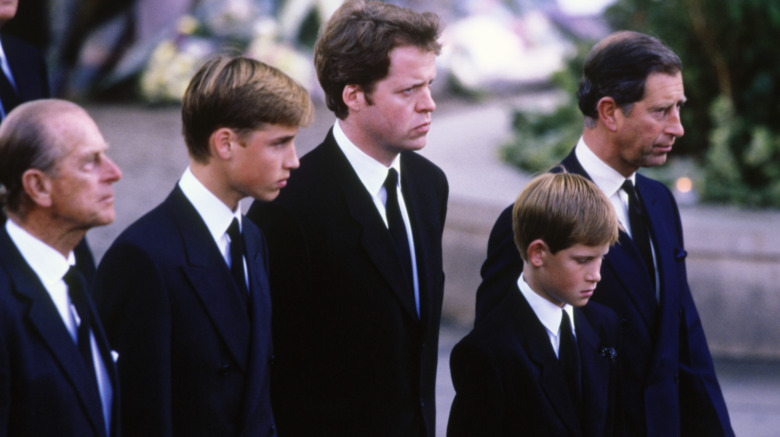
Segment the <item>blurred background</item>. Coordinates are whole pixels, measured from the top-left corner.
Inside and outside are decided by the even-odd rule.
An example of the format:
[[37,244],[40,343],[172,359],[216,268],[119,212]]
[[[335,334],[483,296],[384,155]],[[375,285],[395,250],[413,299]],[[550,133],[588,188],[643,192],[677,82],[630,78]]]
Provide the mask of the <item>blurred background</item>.
[[[443,433],[452,393],[447,364],[451,346],[467,332],[473,321],[475,295],[489,231],[501,210],[512,201],[532,175],[548,170],[570,151],[582,131],[582,118],[573,99],[585,54],[595,42],[615,29],[634,29],[657,36],[681,56],[687,102],[682,114],[685,131],[664,167],[640,172],[668,183],[679,201],[685,234],[689,278],[738,436],[777,436],[780,425],[780,270],[780,60],[775,47],[780,38],[780,2],[769,0],[397,0],[388,2],[417,10],[437,12],[445,25],[434,90],[438,106],[424,154],[444,169],[450,181],[451,193],[445,237],[445,270],[447,274],[440,359],[439,431]],[[312,47],[321,25],[342,2],[338,0],[20,0],[18,15],[1,30],[35,44],[47,57],[54,94],[86,105],[112,146],[111,153],[125,174],[117,186],[117,222],[91,231],[88,238],[98,260],[119,232],[166,196],[188,163],[181,134],[179,103],[190,77],[204,59],[216,52],[244,53],[281,68],[308,88],[317,106],[315,122],[301,132],[296,142],[301,155],[320,143],[334,119],[324,106],[312,63]]]

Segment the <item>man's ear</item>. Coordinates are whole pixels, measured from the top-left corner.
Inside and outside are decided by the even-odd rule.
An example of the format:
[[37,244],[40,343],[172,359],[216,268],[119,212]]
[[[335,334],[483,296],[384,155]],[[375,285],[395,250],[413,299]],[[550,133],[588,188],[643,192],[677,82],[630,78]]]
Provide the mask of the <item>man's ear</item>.
[[353,84],[349,84],[344,87],[342,94],[342,98],[346,106],[352,111],[358,111],[364,106],[366,101],[365,97],[365,93],[363,89],[360,85]]
[[550,253],[549,248],[545,242],[541,239],[537,239],[532,241],[529,245],[527,250],[528,258],[528,263],[535,267],[541,267],[544,263],[549,253]]
[[617,131],[618,128],[622,121],[623,115],[622,111],[613,98],[608,96],[600,99],[597,105],[597,108],[600,122],[609,130],[613,132]]
[[223,127],[214,131],[209,138],[209,143],[210,153],[214,156],[224,160],[228,160],[232,157],[235,147],[241,147],[238,135],[230,128]]
[[42,207],[51,207],[52,203],[52,182],[51,177],[42,171],[37,169],[27,169],[22,176],[22,185],[25,192],[30,199],[36,204]]

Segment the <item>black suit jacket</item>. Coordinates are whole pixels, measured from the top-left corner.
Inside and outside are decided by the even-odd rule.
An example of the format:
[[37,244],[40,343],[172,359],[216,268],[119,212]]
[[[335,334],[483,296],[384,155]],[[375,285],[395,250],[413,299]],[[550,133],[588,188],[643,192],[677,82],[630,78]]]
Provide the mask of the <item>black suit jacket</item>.
[[[21,102],[25,102],[50,97],[50,87],[47,68],[43,57],[35,47],[23,41],[7,35],[0,35],[0,39],[12,73]],[[7,108],[4,102],[4,108],[7,115],[13,108]]]
[[[685,262],[686,254],[679,212],[672,193],[661,183],[637,174],[636,185],[648,214],[660,281],[660,303],[656,301],[649,273],[642,263],[638,249],[629,236],[621,230],[618,243],[611,248],[602,265],[602,278],[591,300],[605,304],[617,313],[623,327],[622,373],[624,378],[622,386],[627,434],[633,436],[704,435],[708,436],[733,435],[726,406],[715,373],[712,360],[700,320],[688,284]],[[488,245],[488,256],[482,268],[483,281],[478,290],[476,321],[477,325],[488,319],[511,281],[519,276],[522,266],[519,254],[513,243],[510,206],[499,217],[491,233]],[[561,163],[567,171],[589,177],[572,151]]]
[[99,265],[96,277],[96,303],[112,345],[119,353],[117,364],[123,387],[123,432],[129,436],[267,436],[275,434],[269,387],[272,348],[270,334],[270,298],[268,289],[265,241],[260,231],[248,220],[244,220],[243,231],[246,243],[246,257],[249,270],[251,296],[249,308],[244,304],[229,270],[203,220],[177,186],[163,203],[130,226],[114,242]]
[[389,233],[370,196],[330,133],[322,144],[302,158],[300,168],[294,171],[288,185],[273,203],[255,202],[248,214],[268,235],[274,312],[274,338],[277,354],[273,398],[281,436],[435,436],[435,383],[439,327],[444,281],[441,241],[446,212],[448,186],[443,171],[414,152],[401,154],[402,188],[413,231],[419,276],[421,317],[416,312],[411,286],[406,279]]
[[[96,385],[50,296],[37,276],[13,243],[3,225],[0,231],[0,436],[29,437],[90,436],[107,436],[100,396]],[[117,406],[119,389],[117,375],[104,333],[94,310],[90,305],[93,332],[108,372],[114,394],[111,436],[119,436]]]
[[573,311],[582,367],[583,409],[582,418],[578,416],[567,387],[563,371],[552,347],[546,330],[515,284],[491,317],[475,329],[454,347],[450,360],[452,379],[456,392],[449,418],[448,437],[517,436],[576,436],[607,437],[620,435],[618,411],[618,366],[614,352],[618,345],[619,329],[617,317],[611,310],[596,303],[588,303],[586,312],[578,308]]

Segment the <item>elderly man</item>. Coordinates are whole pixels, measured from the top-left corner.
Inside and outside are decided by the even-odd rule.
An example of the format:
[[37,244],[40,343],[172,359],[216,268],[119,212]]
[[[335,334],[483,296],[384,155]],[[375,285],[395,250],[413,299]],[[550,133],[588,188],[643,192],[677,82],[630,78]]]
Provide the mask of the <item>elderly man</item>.
[[110,224],[115,218],[112,184],[120,179],[122,173],[106,154],[108,146],[95,123],[81,107],[62,100],[39,100],[19,105],[0,125],[0,181],[4,189],[2,200],[8,219],[0,231],[0,436],[116,436],[119,428],[116,412],[118,387],[117,373],[102,327],[87,293],[85,280],[74,266],[73,250],[91,227]]

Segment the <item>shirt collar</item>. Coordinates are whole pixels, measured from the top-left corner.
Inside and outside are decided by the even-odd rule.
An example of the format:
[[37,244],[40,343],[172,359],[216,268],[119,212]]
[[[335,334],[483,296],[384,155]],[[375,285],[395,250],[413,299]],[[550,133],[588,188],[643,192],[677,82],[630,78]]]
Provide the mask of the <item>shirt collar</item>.
[[75,256],[71,250],[67,258],[50,246],[28,232],[9,218],[6,221],[6,230],[9,236],[20,252],[25,260],[41,281],[46,289],[51,289],[51,285],[61,281],[69,269],[71,265],[75,265]]
[[[340,121],[337,120],[333,128],[333,135],[338,145],[357,174],[361,182],[372,195],[377,195],[382,188],[389,169],[357,147],[346,135],[340,125]],[[390,168],[394,168],[398,173],[398,182],[400,185],[401,177],[400,154],[393,161]]]
[[224,203],[205,187],[194,175],[188,166],[179,182],[179,186],[186,197],[192,204],[203,220],[215,241],[221,239],[234,218],[237,218],[239,222],[239,229],[242,226],[240,208],[235,211],[231,211]]
[[630,179],[634,184],[636,173],[632,173],[630,177],[626,178],[599,158],[585,143],[581,136],[575,149],[575,155],[585,171],[591,178],[594,183],[609,197],[615,195],[621,188],[625,180]]
[[[557,336],[559,332],[562,318],[562,308],[545,299],[532,290],[525,280],[522,272],[517,282],[520,291],[527,301],[538,318],[548,331]],[[568,313],[573,328],[574,328],[573,307],[566,303],[563,308]]]

